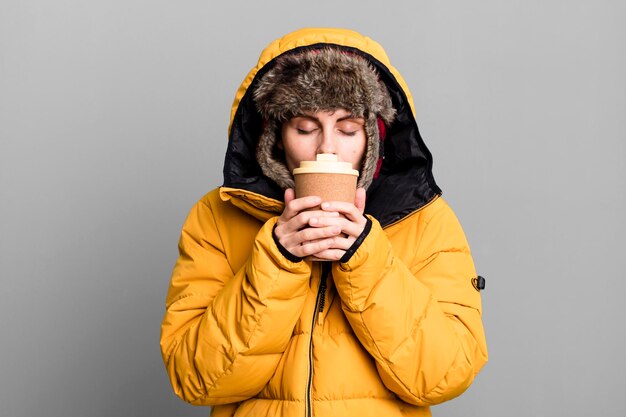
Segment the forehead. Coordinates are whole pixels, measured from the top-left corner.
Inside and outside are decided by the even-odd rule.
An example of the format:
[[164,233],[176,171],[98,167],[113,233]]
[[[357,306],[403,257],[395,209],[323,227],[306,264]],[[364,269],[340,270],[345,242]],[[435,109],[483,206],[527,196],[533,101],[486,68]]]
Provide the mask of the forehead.
[[329,119],[339,120],[352,119],[363,119],[354,115],[349,111],[345,109],[341,108],[336,109],[329,110],[309,111],[305,111],[304,113],[294,116],[293,119],[299,118],[308,119],[318,120]]

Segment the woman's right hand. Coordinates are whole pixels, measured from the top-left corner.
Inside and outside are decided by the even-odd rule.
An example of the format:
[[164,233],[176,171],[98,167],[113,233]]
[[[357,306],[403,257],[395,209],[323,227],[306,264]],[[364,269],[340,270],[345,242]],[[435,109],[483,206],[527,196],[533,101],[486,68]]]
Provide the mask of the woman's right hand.
[[321,198],[316,196],[303,197],[296,199],[294,189],[286,189],[284,196],[285,208],[277,222],[274,232],[275,236],[279,243],[293,255],[302,258],[331,248],[336,238],[341,232],[341,228],[335,225],[324,227],[310,227],[310,219],[322,217],[339,217],[339,212],[318,210],[307,210],[321,205]]

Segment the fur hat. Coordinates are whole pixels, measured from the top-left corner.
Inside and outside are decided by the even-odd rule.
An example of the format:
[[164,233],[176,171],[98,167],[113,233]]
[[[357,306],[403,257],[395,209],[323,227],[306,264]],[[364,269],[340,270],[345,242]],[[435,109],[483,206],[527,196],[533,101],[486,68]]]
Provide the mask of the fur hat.
[[277,58],[275,64],[259,81],[254,93],[254,99],[258,110],[264,120],[264,125],[257,147],[257,159],[264,174],[284,189],[294,187],[293,178],[286,165],[283,151],[277,147],[283,122],[309,111],[313,112],[343,108],[349,111],[356,117],[365,118],[364,128],[367,139],[367,145],[360,172],[358,186],[366,188],[371,184],[379,157],[380,138],[378,124],[381,119],[387,126],[394,120],[395,112],[387,88],[383,82],[378,79],[378,75],[372,64],[356,53],[344,51],[330,47],[325,48],[285,54]]

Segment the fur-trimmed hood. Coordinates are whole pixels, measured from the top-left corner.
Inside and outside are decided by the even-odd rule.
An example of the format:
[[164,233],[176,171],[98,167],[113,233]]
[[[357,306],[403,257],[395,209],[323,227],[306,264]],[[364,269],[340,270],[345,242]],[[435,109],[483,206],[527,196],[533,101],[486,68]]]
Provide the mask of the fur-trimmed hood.
[[283,152],[279,147],[280,137],[280,125],[292,117],[304,114],[308,111],[314,112],[341,108],[349,111],[353,116],[365,119],[364,129],[368,141],[360,170],[358,186],[366,188],[371,184],[380,155],[379,148],[379,120],[388,126],[392,123],[395,113],[387,88],[379,79],[375,68],[363,57],[328,46],[322,48],[284,54],[277,58],[274,66],[260,78],[259,82],[253,93],[255,102],[264,122],[264,126],[257,149],[257,159],[264,174],[283,188],[294,188],[293,176],[286,167]]
[[348,109],[355,117],[365,117],[370,113],[380,115],[388,124],[392,122],[395,114],[387,89],[379,80],[376,70],[365,58],[328,45],[318,49],[284,54],[276,60],[275,65],[261,77],[254,93],[254,99],[263,118],[274,119],[282,122],[300,114],[304,110],[332,110],[338,108]]
[[[291,175],[282,162],[273,155],[279,123],[305,110],[328,110],[334,108],[346,108],[356,116],[366,118],[365,127],[368,143],[359,184],[368,188],[366,212],[373,215],[384,225],[393,223],[422,207],[441,193],[432,176],[432,158],[421,137],[414,118],[412,98],[401,76],[391,65],[382,47],[374,41],[355,32],[341,29],[303,29],[287,35],[268,46],[262,53],[257,66],[251,70],[239,89],[232,107],[229,141],[224,168],[224,190],[235,189],[238,196],[254,193],[264,200],[282,201],[284,188],[290,185]],[[385,122],[384,159],[377,179],[372,179],[379,155],[377,119]],[[303,88],[307,80],[298,79],[303,70],[318,83],[308,88]],[[267,161],[262,169],[257,160]],[[276,204],[275,210],[280,211],[281,204]]]

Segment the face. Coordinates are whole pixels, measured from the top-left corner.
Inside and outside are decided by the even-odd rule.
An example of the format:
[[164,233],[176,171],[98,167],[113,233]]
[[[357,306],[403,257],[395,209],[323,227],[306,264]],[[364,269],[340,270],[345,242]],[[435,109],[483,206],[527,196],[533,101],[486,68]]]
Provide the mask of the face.
[[367,142],[364,127],[364,119],[352,116],[346,109],[338,109],[332,112],[326,111],[312,112],[297,116],[283,123],[282,128],[282,141],[280,145],[284,151],[289,172],[298,167],[301,161],[308,161],[315,160],[317,154],[328,153],[337,155],[339,161],[351,163],[353,168],[359,170],[362,159],[365,152]]

